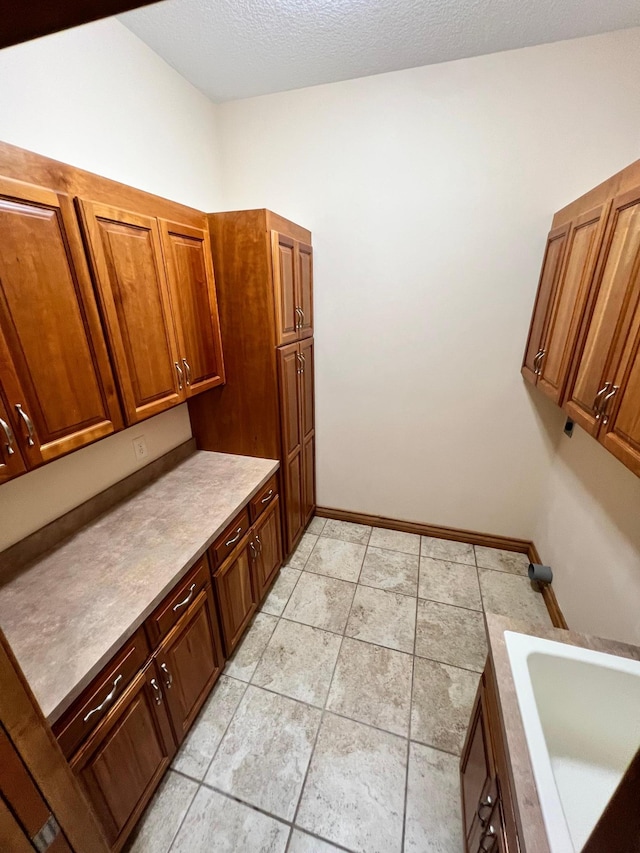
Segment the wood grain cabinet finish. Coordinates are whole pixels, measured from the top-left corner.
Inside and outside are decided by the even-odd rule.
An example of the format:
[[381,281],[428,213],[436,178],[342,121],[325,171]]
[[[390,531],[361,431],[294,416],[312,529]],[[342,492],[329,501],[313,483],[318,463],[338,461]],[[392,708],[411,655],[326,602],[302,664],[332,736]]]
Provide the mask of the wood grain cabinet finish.
[[229,657],[237,645],[245,629],[257,608],[258,598],[252,576],[252,564],[249,546],[249,536],[245,536],[214,574],[214,583],[219,609],[226,656]]
[[187,397],[218,386],[224,382],[224,372],[219,320],[209,237],[208,231],[160,219],[160,229],[173,306],[176,314],[179,357],[184,373],[185,390]]
[[162,643],[156,655],[156,660],[159,670],[176,741],[180,744],[188,731],[224,666],[224,660],[211,585],[207,584],[192,602],[187,611]]
[[258,601],[264,598],[282,563],[283,555],[280,510],[280,500],[277,494],[270,504],[268,510],[264,512],[254,526],[250,543],[250,550],[253,563],[253,575]]
[[132,424],[186,400],[185,369],[179,354],[168,282],[164,266],[158,222],[155,218],[121,210],[81,199],[79,204],[97,288],[100,298],[125,409],[127,423]]
[[209,220],[225,359],[226,385],[188,401],[192,429],[198,448],[276,459],[281,463],[281,498],[285,557],[294,549],[315,507],[315,436],[313,394],[313,262],[310,231],[265,209],[211,214]]
[[110,434],[123,425],[104,338],[72,204],[65,194],[0,177],[0,361],[7,417],[2,420],[10,426],[20,452],[10,464],[5,454],[7,441],[6,429],[2,428],[4,475],[20,472],[19,456],[30,469]]
[[461,799],[465,853],[517,853],[519,845],[509,785],[503,736],[495,697],[492,692],[495,688],[489,662],[480,681],[460,762]]
[[176,746],[167,711],[167,704],[160,674],[153,663],[149,663],[136,677],[118,702],[73,759],[72,767],[80,779],[100,821],[112,851],[120,850],[167,768],[176,750]]

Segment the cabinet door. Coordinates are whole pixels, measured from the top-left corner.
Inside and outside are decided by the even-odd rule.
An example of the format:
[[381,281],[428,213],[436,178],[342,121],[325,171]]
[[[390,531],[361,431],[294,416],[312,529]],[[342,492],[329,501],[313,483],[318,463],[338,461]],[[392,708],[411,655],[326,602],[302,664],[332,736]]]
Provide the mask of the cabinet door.
[[7,408],[4,404],[1,391],[0,392],[0,483],[4,482],[19,474],[23,473],[26,469],[20,450],[17,443],[14,429]]
[[226,655],[228,658],[241,637],[246,626],[255,612],[257,605],[257,597],[252,582],[248,540],[240,545],[225,561],[215,573],[214,580],[222,626]]
[[253,545],[252,552],[255,584],[258,602],[262,600],[274,577],[281,565],[283,557],[281,533],[280,501],[277,495],[269,507],[254,527],[252,541]]
[[287,538],[285,552],[289,553],[303,526],[302,498],[303,456],[302,452],[301,405],[300,395],[301,391],[301,373],[303,363],[298,343],[277,349],[278,363],[281,423],[285,526]]
[[313,336],[313,261],[312,246],[305,244],[297,243],[297,276],[296,287],[298,296],[297,304],[301,312],[298,332],[301,339]]
[[157,219],[82,200],[79,204],[86,233],[96,282],[111,345],[128,423],[132,424],[163,411],[185,400],[184,366],[179,360],[168,286],[164,268]]
[[595,278],[593,306],[585,321],[584,344],[579,348],[574,378],[565,407],[570,416],[592,435],[599,430],[603,408],[613,387],[616,373],[626,343],[633,314],[629,309],[636,285],[636,277],[640,248],[640,188],[614,199]]
[[534,385],[537,381],[537,357],[542,349],[542,345],[547,321],[548,309],[557,285],[561,269],[569,227],[569,223],[551,230],[548,236],[533,314],[521,374]]
[[315,509],[315,405],[314,382],[314,348],[313,339],[308,339],[300,343],[300,352],[302,360],[300,379],[301,432],[302,446],[302,486],[301,493],[303,526],[307,523]]
[[604,230],[609,204],[603,204],[581,216],[571,223],[560,280],[551,305],[547,327],[542,346],[542,354],[538,362],[538,387],[556,403],[561,404],[582,318],[584,313]]
[[224,376],[219,319],[208,231],[164,220],[159,221],[173,306],[176,315],[178,343],[181,364],[184,370],[187,397],[223,384]]
[[460,762],[462,809],[464,836],[467,842],[482,831],[484,823],[491,813],[496,798],[494,781],[495,773],[487,721],[488,717],[485,703],[483,679],[479,685],[468,731]]
[[211,586],[207,585],[199,594],[177,624],[163,642],[155,656],[163,682],[164,691],[177,743],[181,743],[222,670],[224,663]]
[[122,425],[120,412],[101,326],[71,201],[65,195],[0,177],[0,334],[3,338],[15,383],[5,382],[5,390],[25,459],[30,467],[57,457],[112,433]]
[[274,231],[270,233],[272,238],[272,261],[276,322],[276,345],[284,345],[297,341],[300,321],[298,298],[296,286],[296,240]]
[[172,759],[176,749],[167,712],[159,674],[151,663],[136,677],[120,700],[72,760],[72,767],[81,780],[99,818],[112,849],[119,850],[142,812]]

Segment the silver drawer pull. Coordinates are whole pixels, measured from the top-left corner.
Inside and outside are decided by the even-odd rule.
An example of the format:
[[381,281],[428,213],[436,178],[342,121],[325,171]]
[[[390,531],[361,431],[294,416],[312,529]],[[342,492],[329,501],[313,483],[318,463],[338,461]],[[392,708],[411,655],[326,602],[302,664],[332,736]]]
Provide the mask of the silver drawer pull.
[[33,424],[30,418],[26,412],[22,408],[21,404],[16,404],[15,407],[19,415],[22,419],[26,425],[28,434],[27,441],[28,446],[32,447],[36,444],[33,437],[34,433],[34,429]]
[[174,612],[186,605],[190,602],[193,597],[194,592],[196,588],[196,584],[193,582],[189,588],[189,592],[186,598],[172,607],[173,612]]
[[493,806],[493,801],[491,795],[488,795],[485,799],[480,801],[478,805],[477,811],[477,815],[480,822],[483,827],[487,824],[487,818],[484,817],[482,813],[485,809],[491,809]]
[[15,452],[13,447],[14,439],[13,433],[10,426],[4,419],[0,418],[0,426],[5,433],[7,453],[9,456],[14,454]]
[[236,532],[236,535],[225,543],[225,547],[226,547],[235,543],[239,540],[242,533],[242,527],[239,527]]
[[86,716],[85,715],[82,721],[86,723],[90,718],[94,714],[102,711],[105,706],[111,702],[115,695],[119,683],[122,679],[123,675],[119,674],[114,681],[112,688],[100,705],[88,712]]
[[273,489],[270,489],[268,493],[261,501],[262,504],[269,502],[269,501],[273,495]]
[[173,683],[173,678],[167,667],[165,663],[161,663],[160,666],[161,669],[166,676],[165,685],[169,690]]
[[155,678],[152,678],[150,683],[155,692],[155,701],[157,705],[162,705],[162,692]]
[[[491,853],[495,848],[497,841],[496,831],[491,824],[489,828],[482,836],[479,849],[483,853]],[[488,840],[489,846],[484,845]]]

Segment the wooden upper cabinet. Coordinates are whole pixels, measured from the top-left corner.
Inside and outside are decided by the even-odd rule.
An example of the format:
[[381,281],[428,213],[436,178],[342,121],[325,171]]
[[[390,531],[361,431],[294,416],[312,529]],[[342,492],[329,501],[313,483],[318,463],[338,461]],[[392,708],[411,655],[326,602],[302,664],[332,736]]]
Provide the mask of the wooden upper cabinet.
[[313,336],[313,251],[311,246],[303,243],[297,243],[297,262],[298,278],[297,282],[298,298],[298,306],[300,310],[299,337],[304,338]]
[[272,252],[274,295],[276,312],[276,345],[285,345],[296,341],[298,337],[299,315],[296,288],[296,241],[280,233],[272,231]]
[[587,212],[572,222],[568,234],[565,254],[559,281],[552,299],[541,349],[542,353],[538,361],[538,387],[556,403],[562,403],[571,364],[601,244],[604,227],[610,205],[607,203]]
[[561,270],[569,228],[569,223],[551,230],[548,236],[534,309],[521,374],[534,385],[537,381],[539,364],[548,317],[548,309],[556,290]]
[[160,220],[160,230],[174,310],[177,316],[176,323],[180,363],[183,367],[187,397],[224,383],[224,373],[220,329],[208,231],[165,220]]
[[313,278],[312,247],[276,231],[271,231],[274,296],[276,312],[276,345],[286,345],[313,335]]
[[8,410],[4,403],[0,393],[0,483],[4,482],[26,471],[25,463],[16,440],[15,433]]
[[620,389],[620,367],[623,354],[627,356],[626,361],[630,363],[632,354],[628,339],[633,320],[638,284],[638,265],[640,261],[640,188],[614,198],[594,283],[591,311],[586,314],[582,345],[578,350],[573,380],[565,407],[571,417],[593,435],[599,431],[605,414],[612,411],[612,400]]
[[180,359],[171,307],[170,293],[164,266],[158,221],[154,218],[83,200],[78,201],[92,264],[121,390],[127,423],[131,424],[161,412],[186,399],[185,368]]
[[105,343],[71,201],[64,194],[0,177],[0,337],[4,339],[0,345],[4,388],[18,444],[29,468],[48,461],[112,433],[123,425]]

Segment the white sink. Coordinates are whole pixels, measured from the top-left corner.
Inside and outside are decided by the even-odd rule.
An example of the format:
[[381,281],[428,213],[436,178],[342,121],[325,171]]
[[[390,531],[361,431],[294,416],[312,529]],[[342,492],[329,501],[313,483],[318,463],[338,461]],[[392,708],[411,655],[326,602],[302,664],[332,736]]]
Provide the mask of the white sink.
[[577,853],[582,849],[640,744],[640,662],[620,657],[509,631],[504,634],[551,853]]

